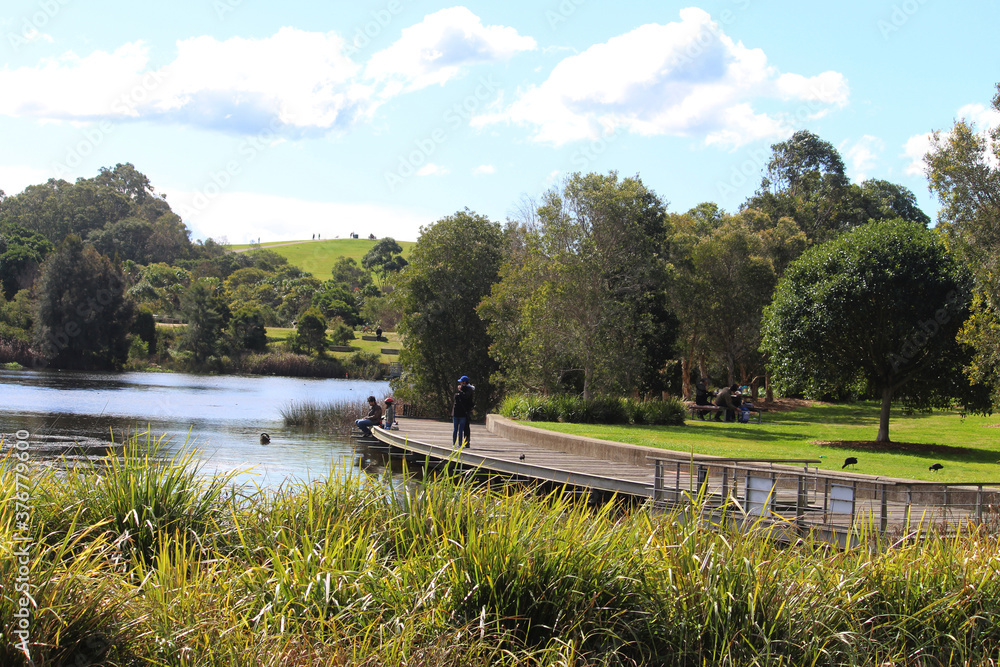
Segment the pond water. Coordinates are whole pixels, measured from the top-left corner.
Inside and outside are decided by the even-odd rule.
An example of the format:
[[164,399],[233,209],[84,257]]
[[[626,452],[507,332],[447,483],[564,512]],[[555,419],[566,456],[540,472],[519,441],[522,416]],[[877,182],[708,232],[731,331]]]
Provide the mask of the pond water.
[[[32,441],[49,445],[60,441],[98,443],[122,442],[121,434],[150,431],[154,440],[165,434],[165,454],[171,454],[186,446],[195,449],[206,473],[241,471],[236,481],[274,487],[287,479],[302,481],[326,476],[335,470],[347,471],[357,467],[351,439],[345,434],[284,426],[280,410],[291,403],[356,401],[360,417],[369,394],[381,399],[389,394],[389,383],[351,380],[248,376],[207,376],[177,373],[89,373],[58,371],[0,371],[0,431],[11,444],[15,431],[26,430]],[[259,444],[262,431],[271,435],[270,445]]]

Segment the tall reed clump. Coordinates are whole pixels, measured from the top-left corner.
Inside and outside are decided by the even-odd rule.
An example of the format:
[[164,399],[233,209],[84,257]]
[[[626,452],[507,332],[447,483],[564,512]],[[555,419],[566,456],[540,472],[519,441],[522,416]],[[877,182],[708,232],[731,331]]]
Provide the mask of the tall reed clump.
[[570,423],[657,425],[683,425],[685,409],[681,400],[673,398],[661,400],[639,400],[628,398],[603,396],[585,400],[581,397],[566,395],[544,396],[530,394],[509,396],[502,401],[499,410],[500,414],[511,419],[530,421],[560,421]]
[[162,438],[155,440],[147,433],[134,435],[123,444],[120,452],[114,452],[102,459],[93,459],[70,466],[62,479],[47,488],[52,503],[46,508],[54,513],[46,519],[54,535],[68,531],[65,517],[78,516],[80,521],[90,525],[102,525],[116,549],[121,561],[138,560],[148,563],[157,553],[161,542],[183,534],[198,538],[212,534],[220,517],[224,516],[231,491],[228,486],[237,472],[211,476],[203,475],[192,450],[183,450],[168,459],[161,458]]
[[302,426],[312,428],[338,430],[342,431],[348,430],[354,425],[354,421],[364,415],[367,411],[367,405],[353,401],[341,400],[322,403],[310,401],[290,402],[279,409],[286,426]]
[[[139,446],[126,446],[119,463],[69,471],[64,478],[38,471],[32,494],[32,659],[35,664],[334,665],[753,665],[988,664],[1000,650],[1000,538],[980,527],[948,536],[912,534],[895,543],[861,532],[862,547],[840,550],[810,538],[787,544],[788,527],[712,525],[697,510],[664,514],[649,507],[589,506],[568,493],[541,494],[444,474],[402,484],[334,471],[324,480],[265,490],[247,487],[226,491],[227,478],[196,473],[190,461],[176,460],[193,478],[146,458]],[[20,567],[13,542],[17,524],[9,469],[0,469],[0,665],[28,665],[5,625],[19,602],[10,582]],[[141,466],[157,468],[144,478]]]

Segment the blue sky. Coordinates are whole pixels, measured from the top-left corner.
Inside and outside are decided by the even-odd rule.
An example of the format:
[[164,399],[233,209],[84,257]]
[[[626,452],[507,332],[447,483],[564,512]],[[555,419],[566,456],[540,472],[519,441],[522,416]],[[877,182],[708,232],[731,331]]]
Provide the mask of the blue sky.
[[756,189],[772,144],[806,128],[839,148],[852,179],[881,178],[908,186],[929,215],[937,211],[920,164],[929,133],[965,116],[985,128],[1000,122],[988,105],[1000,76],[1000,50],[996,46],[1000,2],[927,0],[804,2],[733,0],[690,3],[573,0],[443,3],[412,0],[354,1],[177,0],[170,3],[109,0],[6,0],[0,14],[0,189],[12,195],[31,183],[94,176],[101,167],[129,161],[146,174],[199,238],[226,238],[232,242],[344,237],[353,232],[416,241],[421,226],[466,207],[497,220],[516,216],[520,201],[537,197],[576,170],[637,174],[678,213],[709,200],[732,212]]

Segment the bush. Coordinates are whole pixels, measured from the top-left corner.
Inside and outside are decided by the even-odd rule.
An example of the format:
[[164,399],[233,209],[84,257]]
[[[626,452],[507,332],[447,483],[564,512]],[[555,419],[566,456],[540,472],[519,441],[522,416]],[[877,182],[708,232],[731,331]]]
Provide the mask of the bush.
[[586,400],[576,396],[562,395],[544,397],[537,395],[517,395],[505,397],[499,408],[500,414],[511,419],[527,421],[556,421],[574,423],[657,425],[683,425],[685,411],[683,403],[677,399],[642,401],[625,398],[604,396]]

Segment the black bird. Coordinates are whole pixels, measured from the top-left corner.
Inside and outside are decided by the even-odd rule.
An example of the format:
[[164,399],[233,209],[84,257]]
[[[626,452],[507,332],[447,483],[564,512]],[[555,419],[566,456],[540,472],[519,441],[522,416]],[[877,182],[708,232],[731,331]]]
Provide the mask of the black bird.
[[269,434],[265,433],[261,433],[260,438],[260,444],[265,445],[269,444],[270,442],[270,438]]
[[929,468],[930,471],[932,471],[936,472],[940,470],[944,467],[942,464],[938,463],[933,463]]
[[858,463],[858,459],[854,457],[847,457],[842,467],[842,469],[847,467],[849,465],[855,465]]
[[522,453],[519,457],[519,460],[523,460],[525,459],[525,455],[523,454]]

